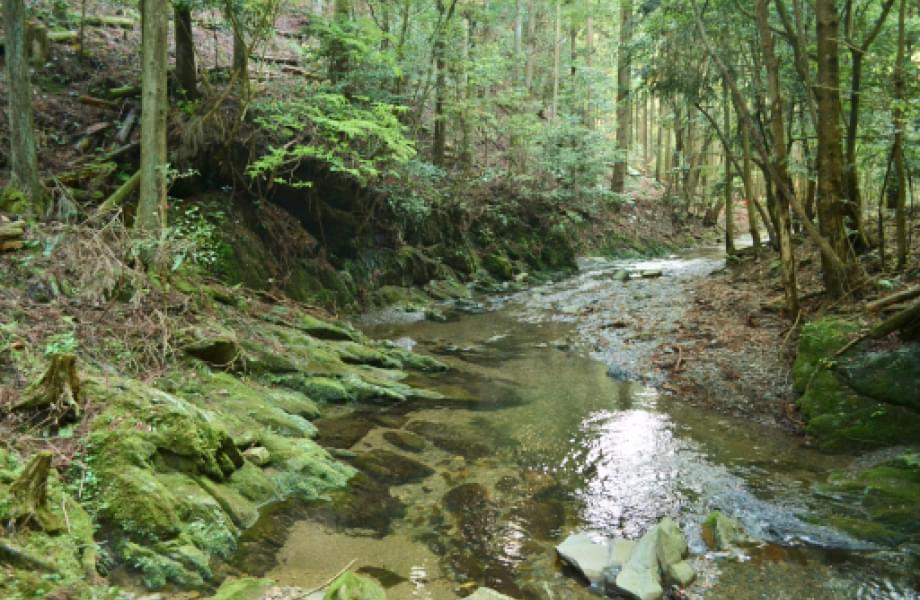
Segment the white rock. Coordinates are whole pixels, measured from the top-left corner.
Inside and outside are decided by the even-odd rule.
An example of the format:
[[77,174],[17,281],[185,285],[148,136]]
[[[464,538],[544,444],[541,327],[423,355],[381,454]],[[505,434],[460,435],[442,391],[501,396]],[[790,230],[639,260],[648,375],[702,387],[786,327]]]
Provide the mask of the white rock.
[[641,600],[659,600],[663,596],[657,551],[659,531],[657,525],[650,529],[639,541],[629,558],[616,578],[615,584],[618,589],[632,597]]
[[495,591],[489,588],[478,588],[473,594],[467,597],[467,600],[514,600],[513,598]]
[[589,581],[592,585],[596,585],[603,581],[605,571],[612,568],[617,568],[623,565],[632,552],[636,542],[618,539],[611,540],[588,533],[579,533],[568,536],[556,549],[562,560],[579,570]]

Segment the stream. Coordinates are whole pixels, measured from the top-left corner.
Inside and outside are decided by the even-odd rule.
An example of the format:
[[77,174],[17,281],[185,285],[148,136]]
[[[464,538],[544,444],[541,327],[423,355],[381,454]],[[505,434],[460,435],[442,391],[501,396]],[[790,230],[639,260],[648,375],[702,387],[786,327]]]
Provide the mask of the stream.
[[[268,511],[244,539],[239,554],[247,570],[290,586],[317,587],[347,564],[382,581],[390,598],[446,599],[464,596],[483,584],[516,598],[595,598],[601,596],[559,563],[553,548],[573,531],[586,530],[635,539],[665,515],[676,519],[688,537],[698,580],[687,591],[691,598],[920,598],[917,554],[905,550],[877,548],[816,523],[835,512],[834,500],[817,489],[831,470],[846,468],[854,457],[823,455],[780,430],[707,412],[655,391],[663,376],[649,361],[665,333],[680,323],[690,283],[725,264],[720,250],[700,249],[662,260],[628,261],[583,258],[576,276],[467,305],[446,322],[438,323],[390,313],[369,315],[361,325],[371,335],[434,356],[452,368],[447,372],[409,380],[466,400],[440,405],[362,406],[336,407],[317,422],[321,443],[336,449],[365,473],[354,488],[327,503],[294,507],[287,503]],[[702,542],[699,523],[715,508],[736,517],[764,544],[743,554],[713,553]],[[628,283],[616,280],[623,269],[635,275]],[[661,271],[661,277],[641,278],[645,271]]]

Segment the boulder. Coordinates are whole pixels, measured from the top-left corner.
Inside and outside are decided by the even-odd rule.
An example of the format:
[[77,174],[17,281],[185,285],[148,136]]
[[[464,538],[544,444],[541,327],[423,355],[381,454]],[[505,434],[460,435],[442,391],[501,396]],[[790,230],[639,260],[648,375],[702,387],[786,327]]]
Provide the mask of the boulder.
[[663,570],[668,566],[682,561],[687,556],[688,550],[688,545],[686,539],[677,524],[672,519],[665,517],[658,525],[658,535],[656,551],[659,562]]
[[682,587],[686,587],[692,583],[696,576],[695,571],[687,561],[683,560],[676,563],[671,564],[667,566],[665,573],[668,579]]
[[659,568],[658,551],[660,532],[659,526],[655,525],[639,541],[620,572],[615,579],[615,585],[617,589],[631,597],[641,600],[657,600],[662,598],[664,591],[661,584],[661,577]]
[[635,548],[635,542],[618,539],[611,540],[586,533],[571,534],[560,544],[555,548],[561,559],[582,573],[592,585],[598,585],[604,580],[605,572],[622,566]]

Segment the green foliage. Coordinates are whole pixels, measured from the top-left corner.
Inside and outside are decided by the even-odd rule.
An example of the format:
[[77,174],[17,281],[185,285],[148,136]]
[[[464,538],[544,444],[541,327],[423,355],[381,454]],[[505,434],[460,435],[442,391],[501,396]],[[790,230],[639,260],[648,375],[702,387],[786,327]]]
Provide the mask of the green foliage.
[[318,162],[329,171],[346,175],[364,185],[385,176],[399,176],[398,167],[407,163],[415,154],[414,144],[406,137],[404,129],[398,118],[399,107],[390,104],[370,101],[366,98],[350,98],[332,91],[302,89],[289,95],[289,99],[261,102],[256,105],[256,123],[283,145],[276,146],[260,158],[249,165],[248,172],[251,176],[270,175],[277,181],[300,187],[309,187],[312,182],[299,177],[295,170],[306,161]]
[[226,219],[226,213],[221,210],[211,210],[205,215],[198,205],[183,205],[181,200],[173,199],[178,213],[172,220],[173,224],[167,231],[166,236],[173,244],[173,254],[172,271],[178,270],[187,261],[206,268],[215,266],[221,258],[223,251],[223,244],[220,233],[221,226]]
[[64,331],[56,333],[48,337],[45,344],[44,353],[46,357],[56,354],[65,353],[72,353],[77,349],[78,345],[73,317],[65,316],[60,319],[68,329]]

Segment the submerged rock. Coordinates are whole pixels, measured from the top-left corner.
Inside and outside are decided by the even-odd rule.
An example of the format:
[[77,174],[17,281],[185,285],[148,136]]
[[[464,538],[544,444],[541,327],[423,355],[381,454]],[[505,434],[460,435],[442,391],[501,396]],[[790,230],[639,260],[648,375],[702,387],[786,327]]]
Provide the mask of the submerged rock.
[[406,429],[426,439],[442,450],[469,458],[479,458],[491,455],[494,451],[494,446],[482,439],[482,432],[477,431],[470,427],[453,426],[443,423],[438,423],[426,421],[412,421],[406,425]]
[[212,600],[261,600],[265,592],[275,584],[271,579],[265,579],[249,577],[235,579],[228,579],[223,582],[212,598]]
[[488,491],[482,484],[476,483],[466,483],[455,487],[446,493],[442,500],[444,507],[449,511],[453,513],[463,513],[467,511],[475,511],[480,510],[488,504],[489,500],[489,495]]
[[718,511],[713,511],[702,524],[702,536],[705,543],[711,548],[717,550],[727,550],[742,545],[752,543],[753,540],[739,521]]
[[402,450],[412,452],[421,452],[427,445],[426,441],[419,436],[407,431],[395,430],[385,432],[383,435],[384,440]]
[[365,472],[371,477],[389,485],[399,485],[419,481],[434,474],[434,470],[424,464],[399,454],[383,449],[375,449],[359,455],[353,462],[354,466]]

